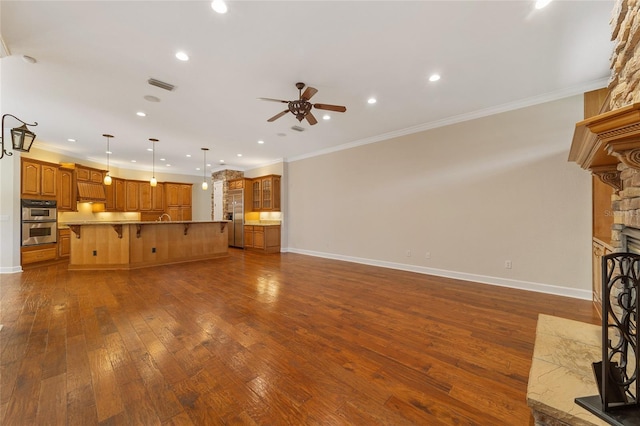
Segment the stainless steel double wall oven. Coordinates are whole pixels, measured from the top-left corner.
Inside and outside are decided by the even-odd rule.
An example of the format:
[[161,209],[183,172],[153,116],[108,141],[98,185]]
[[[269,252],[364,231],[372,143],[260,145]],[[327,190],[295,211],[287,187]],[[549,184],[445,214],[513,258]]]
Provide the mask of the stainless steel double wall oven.
[[57,242],[57,204],[55,200],[36,200],[22,199],[22,246],[29,246]]

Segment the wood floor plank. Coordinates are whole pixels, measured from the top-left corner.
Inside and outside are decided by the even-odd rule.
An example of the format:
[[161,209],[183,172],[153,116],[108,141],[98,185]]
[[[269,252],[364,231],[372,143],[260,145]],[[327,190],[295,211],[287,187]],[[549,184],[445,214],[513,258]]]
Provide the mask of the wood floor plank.
[[44,424],[91,425],[141,424],[158,425],[195,425],[208,424],[249,425],[303,424],[308,425],[532,425],[525,397],[538,313],[599,324],[591,302],[288,253],[268,255],[232,249],[229,257],[132,271],[67,271],[65,264],[31,268],[8,278],[2,275],[0,321],[4,326],[0,334],[0,422],[4,425]]

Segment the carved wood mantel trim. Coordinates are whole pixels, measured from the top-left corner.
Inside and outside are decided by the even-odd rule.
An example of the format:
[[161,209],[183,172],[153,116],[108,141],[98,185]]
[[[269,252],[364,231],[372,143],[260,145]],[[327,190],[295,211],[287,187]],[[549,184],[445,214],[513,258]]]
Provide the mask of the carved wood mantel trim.
[[610,166],[596,166],[590,169],[591,173],[596,176],[604,183],[614,188],[616,192],[622,190],[622,182],[620,177],[621,173],[614,164]]
[[617,165],[621,163],[640,171],[640,102],[600,114],[577,123],[569,155],[569,161],[575,162],[583,168],[590,171],[604,182],[619,191],[621,186]]

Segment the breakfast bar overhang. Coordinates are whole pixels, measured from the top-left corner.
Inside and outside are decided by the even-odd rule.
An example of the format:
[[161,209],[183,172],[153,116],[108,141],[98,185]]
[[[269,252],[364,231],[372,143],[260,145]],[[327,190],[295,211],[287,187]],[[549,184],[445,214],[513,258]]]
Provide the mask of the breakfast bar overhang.
[[227,221],[174,221],[172,222],[90,222],[66,223],[72,232],[71,237],[69,270],[123,270],[209,259],[226,256],[228,255]]

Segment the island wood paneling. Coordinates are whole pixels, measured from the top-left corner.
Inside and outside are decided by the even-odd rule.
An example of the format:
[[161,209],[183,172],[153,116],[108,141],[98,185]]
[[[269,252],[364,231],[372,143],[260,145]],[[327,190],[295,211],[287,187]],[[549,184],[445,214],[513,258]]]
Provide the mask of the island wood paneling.
[[[206,259],[228,255],[228,240],[226,222],[138,222],[139,223],[107,224],[109,223],[69,225],[80,232],[80,239],[76,231],[72,232],[69,268],[73,270],[88,269],[128,269]],[[117,230],[122,230],[120,236]]]
[[0,322],[5,326],[0,333],[0,425],[48,424],[214,425],[219,424],[286,425],[533,425],[525,398],[539,312],[597,324],[591,302],[289,253],[269,255],[232,249],[230,257],[129,271],[67,271],[65,265],[33,267],[20,274],[2,275]]

